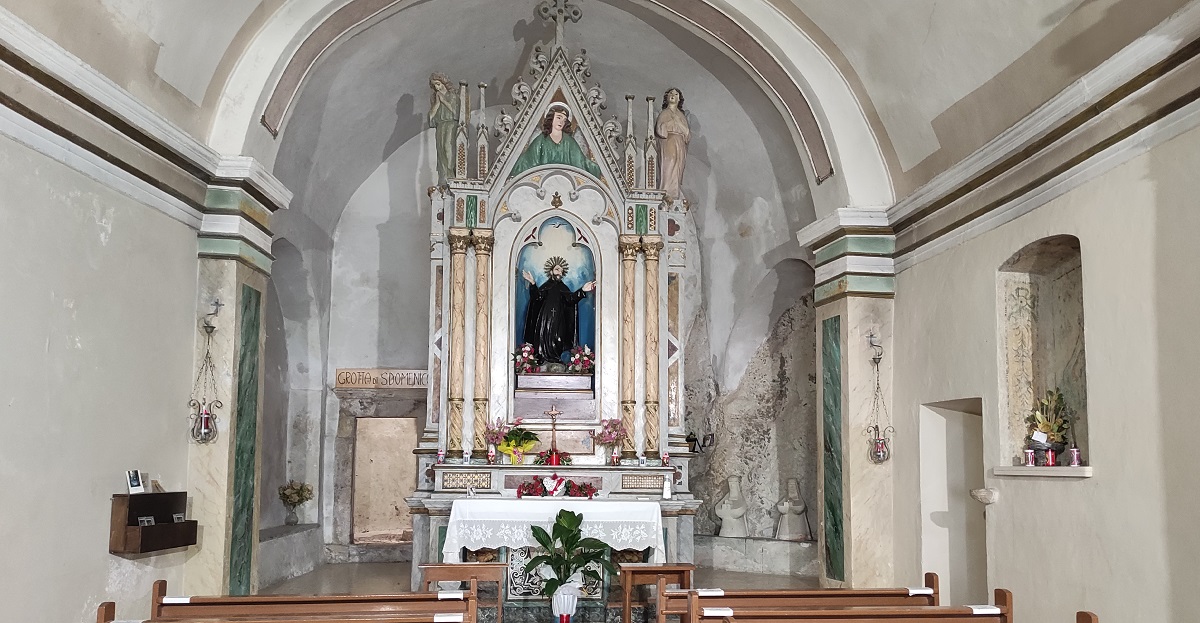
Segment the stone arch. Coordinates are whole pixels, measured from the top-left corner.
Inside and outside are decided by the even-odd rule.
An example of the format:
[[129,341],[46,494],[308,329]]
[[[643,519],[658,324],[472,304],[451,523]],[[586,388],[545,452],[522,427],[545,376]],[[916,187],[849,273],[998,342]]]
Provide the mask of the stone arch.
[[[791,129],[812,185],[818,218],[842,207],[885,207],[894,202],[894,193],[879,143],[860,103],[843,75],[817,44],[790,21],[779,17],[766,0],[751,0],[734,11],[718,1],[651,0],[649,8],[713,44],[714,48],[736,60],[769,95]],[[235,67],[223,91],[208,142],[220,151],[252,155],[267,163],[273,162],[277,144],[258,120],[263,119],[276,133],[282,128],[289,105],[303,88],[305,76],[325,52],[374,23],[413,4],[406,0],[350,0],[334,8],[319,0],[297,0],[275,14],[255,38]]]

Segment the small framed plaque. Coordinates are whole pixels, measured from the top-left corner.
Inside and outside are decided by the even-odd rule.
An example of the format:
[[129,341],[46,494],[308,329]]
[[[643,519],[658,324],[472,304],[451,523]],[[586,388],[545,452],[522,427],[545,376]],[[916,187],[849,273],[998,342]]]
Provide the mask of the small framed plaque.
[[152,516],[138,516],[138,526],[155,526],[155,518]]
[[145,483],[139,470],[126,470],[127,478],[128,492],[131,494],[139,494],[145,492]]
[[181,523],[185,522],[185,513],[176,513],[172,515],[174,523]]

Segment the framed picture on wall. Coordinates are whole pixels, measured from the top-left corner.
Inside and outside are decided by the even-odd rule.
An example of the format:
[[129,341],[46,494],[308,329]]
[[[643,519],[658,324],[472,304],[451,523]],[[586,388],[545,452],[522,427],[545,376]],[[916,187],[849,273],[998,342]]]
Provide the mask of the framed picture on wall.
[[128,492],[131,494],[139,494],[145,492],[145,483],[139,470],[126,470],[127,478]]

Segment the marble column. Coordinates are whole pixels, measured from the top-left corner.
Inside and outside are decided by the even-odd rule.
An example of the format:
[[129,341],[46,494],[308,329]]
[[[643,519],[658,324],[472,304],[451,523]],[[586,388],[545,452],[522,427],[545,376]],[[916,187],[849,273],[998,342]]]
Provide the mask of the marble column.
[[474,428],[472,453],[475,458],[486,457],[487,446],[484,435],[489,414],[490,366],[489,362],[490,344],[491,287],[490,278],[490,269],[491,257],[494,240],[493,232],[489,230],[474,230],[472,236],[475,251],[476,265],[476,302],[473,405],[474,409]]
[[[874,357],[879,353],[871,342],[883,349],[878,369],[880,393],[889,412],[895,411],[892,401],[891,378],[894,277],[890,256],[894,249],[894,239],[884,217],[848,211],[843,219],[841,212],[834,228],[815,226],[800,232],[800,244],[813,247],[816,264],[817,355],[821,381],[818,385],[819,422],[818,511],[818,543],[821,549],[821,585],[833,587],[866,588],[894,586],[893,461],[876,464],[871,459],[865,431],[872,425],[889,426],[887,416],[872,409],[876,386]],[[901,434],[915,434],[915,431],[897,431]]]
[[634,420],[636,407],[634,366],[636,342],[635,329],[635,281],[636,260],[641,248],[640,238],[635,235],[622,235],[619,240],[618,247],[621,254],[622,270],[621,317],[621,371],[620,380],[621,402],[621,418],[628,435],[622,443],[622,455],[626,458],[636,457],[636,449],[634,436],[635,424]]
[[464,384],[465,349],[465,335],[466,253],[471,240],[469,230],[462,228],[451,228],[449,238],[451,258],[450,329],[450,353],[448,375],[448,389],[447,454],[451,457],[459,457],[463,450]]
[[648,458],[659,454],[660,438],[659,392],[660,388],[659,361],[660,332],[659,327],[659,258],[664,245],[659,236],[643,236],[642,250],[644,254],[645,281],[644,285],[645,369],[644,431],[645,443],[645,454]]

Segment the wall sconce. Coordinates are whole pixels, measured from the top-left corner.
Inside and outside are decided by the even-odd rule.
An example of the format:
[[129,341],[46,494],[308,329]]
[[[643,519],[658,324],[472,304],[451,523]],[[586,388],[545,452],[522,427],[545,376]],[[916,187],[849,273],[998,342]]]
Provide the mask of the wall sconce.
[[215,380],[215,366],[211,354],[211,340],[216,328],[215,319],[223,305],[218,299],[212,303],[213,311],[202,316],[200,327],[205,331],[204,352],[198,373],[193,386],[193,394],[189,402],[191,424],[189,430],[190,437],[195,443],[206,444],[216,440],[219,434],[218,427],[219,418],[215,415],[215,411],[224,405],[217,397],[217,388]]
[[[874,350],[871,362],[874,374],[874,392],[871,410],[870,422],[862,434],[868,436],[869,458],[873,464],[883,464],[891,458],[890,437],[895,433],[894,429],[890,424],[890,416],[887,410],[881,388],[880,375],[880,366],[884,352],[877,334],[873,330],[868,337],[869,346]],[[884,419],[884,427],[881,429],[880,420],[881,412]]]

